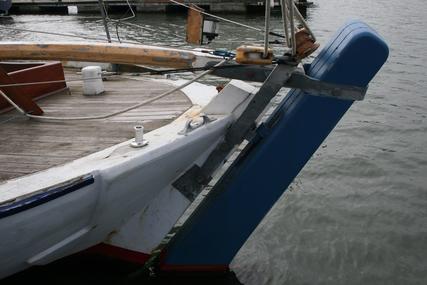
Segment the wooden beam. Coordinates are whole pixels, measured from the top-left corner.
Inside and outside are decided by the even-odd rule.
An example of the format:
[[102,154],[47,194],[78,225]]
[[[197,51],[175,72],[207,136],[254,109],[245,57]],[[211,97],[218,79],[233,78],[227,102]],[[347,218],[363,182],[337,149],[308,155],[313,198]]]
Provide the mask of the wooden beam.
[[63,60],[76,61],[105,62],[123,64],[135,64],[155,66],[180,68],[203,67],[209,62],[219,62],[222,58],[205,53],[194,51],[178,49],[157,47],[145,45],[117,44],[111,43],[45,43],[47,44],[18,42],[5,42],[0,44],[0,60]]
[[[186,41],[191,44],[200,45],[202,44],[202,38],[203,20],[203,16],[199,11],[191,9],[188,9],[187,23],[186,36]],[[190,4],[190,6],[198,9],[200,10],[202,9],[193,4]]]

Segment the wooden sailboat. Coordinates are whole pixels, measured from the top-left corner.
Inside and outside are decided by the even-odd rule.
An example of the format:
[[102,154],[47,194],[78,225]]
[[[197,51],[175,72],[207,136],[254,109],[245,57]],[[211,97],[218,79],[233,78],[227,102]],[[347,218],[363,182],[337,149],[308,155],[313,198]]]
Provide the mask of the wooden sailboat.
[[[15,90],[26,83],[12,78],[13,72],[4,72],[0,87],[4,103],[10,104],[0,116],[3,141],[0,147],[3,166],[0,170],[0,279],[34,265],[44,265],[61,258],[91,248],[144,264],[154,257],[164,270],[203,271],[226,270],[233,257],[255,227],[355,100],[363,99],[368,83],[386,60],[388,52],[387,46],[369,27],[359,22],[351,22],[344,27],[319,55],[308,70],[304,71],[295,61],[284,58],[266,65],[265,57],[259,57],[253,65],[253,55],[263,55],[263,49],[243,48],[242,57],[224,63],[224,58],[205,52],[143,46],[106,44],[30,43],[0,43],[0,60],[55,60],[92,61],[139,64],[180,68],[205,68],[216,75],[264,83],[259,89],[239,80],[233,80],[218,93],[216,88],[190,82],[135,78],[128,75],[105,81],[105,94],[96,96],[85,96],[77,91],[83,87],[74,82],[66,84],[72,94],[63,91],[64,86],[56,86],[56,91],[32,98]],[[236,147],[246,139],[247,146],[214,186],[206,199],[179,231],[173,228],[180,216],[201,192]],[[282,87],[294,87],[303,91],[294,90],[281,102],[266,123],[257,126],[258,120],[272,99]],[[172,94],[172,101],[159,101],[156,107],[137,103],[159,97],[159,93]],[[360,56],[360,46],[368,48],[375,57]],[[44,84],[59,84],[64,80],[44,78]],[[172,228],[174,238],[165,246],[163,242]],[[232,65],[223,69],[213,67],[221,64]],[[65,72],[66,80],[77,75]],[[172,84],[181,88],[170,87],[173,92],[164,92]],[[259,192],[260,182],[267,191]],[[141,125],[150,131],[141,133]]]

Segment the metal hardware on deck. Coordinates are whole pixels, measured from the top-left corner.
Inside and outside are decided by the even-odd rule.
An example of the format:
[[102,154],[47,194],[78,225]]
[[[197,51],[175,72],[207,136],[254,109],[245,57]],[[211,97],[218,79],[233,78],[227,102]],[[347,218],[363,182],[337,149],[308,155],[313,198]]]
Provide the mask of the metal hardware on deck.
[[315,41],[307,30],[307,29],[303,28],[303,29],[298,30],[295,35],[296,43],[296,57],[299,61],[300,60],[307,57],[315,51],[317,50],[320,45],[317,43]]
[[138,125],[134,127],[135,133],[135,137],[133,141],[131,142],[131,146],[135,148],[139,148],[148,145],[148,141],[144,139],[144,128],[142,125]]
[[209,53],[211,53],[211,54],[216,56],[220,56],[224,58],[233,58],[237,55],[235,53],[231,52],[226,49],[217,49],[215,50]]
[[242,64],[246,64],[267,65],[271,65],[273,60],[273,52],[271,49],[267,49],[267,54],[265,51],[263,47],[251,46],[242,46],[236,49],[236,51],[237,51],[235,59],[237,63]]
[[[197,118],[192,118],[187,121],[184,129],[177,134],[185,135],[198,128],[209,123],[210,122],[214,121],[214,119],[210,119],[206,114],[199,114],[201,115]],[[199,120],[202,119],[202,121]]]

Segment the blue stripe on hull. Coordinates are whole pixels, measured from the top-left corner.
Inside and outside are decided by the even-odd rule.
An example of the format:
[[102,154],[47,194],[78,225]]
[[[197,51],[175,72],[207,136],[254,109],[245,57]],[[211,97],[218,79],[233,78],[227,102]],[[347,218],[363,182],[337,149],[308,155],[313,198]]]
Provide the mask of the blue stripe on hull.
[[[254,138],[196,211],[167,247],[162,263],[169,266],[225,265],[229,263],[259,223],[286,189],[352,104],[353,102],[328,98],[311,96],[297,90],[292,90],[266,123],[258,129],[258,136]],[[353,21],[344,26],[326,46],[308,69],[307,72],[310,76],[333,83],[354,85],[362,87],[366,86],[379,70],[388,57],[388,48],[384,41],[368,26],[358,21]]]
[[43,204],[70,193],[78,190],[86,186],[94,183],[94,179],[92,175],[87,175],[63,183],[49,188],[41,191],[38,193],[26,198],[9,203],[0,207],[0,219],[16,214],[35,207]]

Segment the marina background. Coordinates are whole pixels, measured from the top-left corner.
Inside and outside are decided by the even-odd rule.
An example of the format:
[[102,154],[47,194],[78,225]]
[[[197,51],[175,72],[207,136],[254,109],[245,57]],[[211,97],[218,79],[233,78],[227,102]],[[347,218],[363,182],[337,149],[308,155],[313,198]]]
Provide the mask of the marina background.
[[[97,13],[99,11],[98,0],[13,0],[14,6],[11,11],[14,13],[32,13],[48,12],[67,13],[67,6],[72,6],[76,7],[79,13],[88,13],[93,12]],[[109,11],[118,12],[126,10],[130,4],[136,12],[164,12],[168,13],[179,12],[185,12],[187,9],[168,0],[104,0],[105,5]],[[239,13],[259,11],[263,10],[264,0],[243,0],[239,1],[227,0],[191,0],[189,1],[180,1],[183,3],[192,3],[211,12],[235,12]],[[294,0],[297,6],[302,7],[310,6],[313,2],[305,0]],[[276,6],[279,6],[279,0],[274,0]]]
[[[390,59],[372,82],[365,100],[354,105],[306,166],[289,189],[264,220],[235,258],[232,267],[241,282],[248,284],[426,284],[427,277],[427,92],[426,68],[423,64],[427,59],[425,31],[427,27],[427,3],[422,0],[401,1],[395,0],[317,0],[307,12],[307,20],[322,46],[346,20],[357,18],[363,20],[379,32],[390,46]],[[12,18],[0,20],[0,41],[67,41],[74,40],[67,37],[1,29],[4,27],[66,33],[106,38],[98,13],[75,15],[12,15]],[[185,14],[139,14],[131,21],[146,28],[123,26],[118,28],[121,39],[156,45],[187,46],[183,40],[185,29]],[[234,49],[242,44],[261,43],[264,35],[224,23],[220,27],[220,35],[210,47]],[[222,16],[257,27],[263,27],[263,14],[222,14]],[[272,16],[274,32],[281,32],[280,13]],[[219,83],[218,78],[209,78],[206,83]],[[275,52],[280,53],[282,49],[277,47]]]

